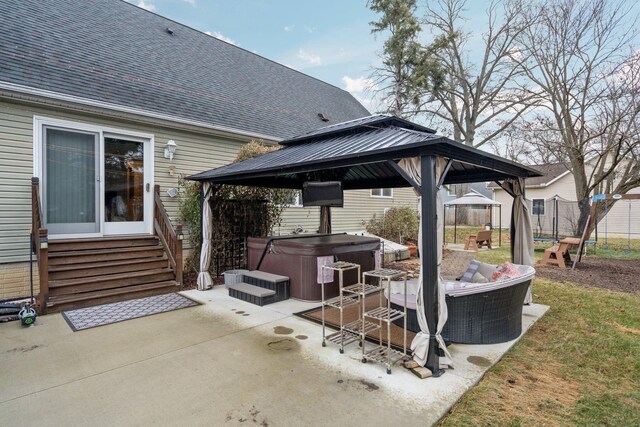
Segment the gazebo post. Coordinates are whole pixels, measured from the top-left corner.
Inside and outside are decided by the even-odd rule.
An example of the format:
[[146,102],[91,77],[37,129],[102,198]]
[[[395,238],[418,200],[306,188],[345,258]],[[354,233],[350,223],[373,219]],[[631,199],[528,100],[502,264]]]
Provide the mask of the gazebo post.
[[491,205],[489,205],[490,215],[490,228],[492,231],[494,227],[493,220],[493,206]]
[[427,323],[430,332],[426,368],[432,371],[434,377],[438,377],[444,373],[439,364],[438,346],[435,338],[438,319],[438,248],[437,233],[433,226],[437,224],[436,187],[435,167],[436,157],[432,155],[423,155],[421,159],[421,203],[422,249],[421,258],[423,278],[423,301]]
[[454,244],[458,243],[457,242],[457,205],[454,205]]
[[445,245],[446,245],[446,226],[447,210],[448,206],[443,206],[443,216],[444,214],[443,221],[443,240],[442,244]]
[[501,205],[499,205],[499,247],[501,247],[501,236],[502,224],[501,220],[502,218],[501,209]]
[[332,230],[330,206],[320,206],[320,225],[319,230],[320,234],[331,234]]

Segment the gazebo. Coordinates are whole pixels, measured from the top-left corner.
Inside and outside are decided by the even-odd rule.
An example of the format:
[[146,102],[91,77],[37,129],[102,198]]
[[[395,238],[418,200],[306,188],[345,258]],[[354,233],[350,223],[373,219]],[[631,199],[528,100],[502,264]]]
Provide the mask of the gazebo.
[[421,276],[416,304],[421,330],[412,344],[414,356],[436,376],[443,374],[442,368],[451,364],[441,332],[447,317],[444,288],[439,276],[439,266],[442,254],[443,213],[439,190],[443,184],[495,181],[514,197],[512,221],[512,259],[514,263],[533,265],[533,236],[526,204],[524,200],[525,178],[542,175],[539,171],[473,148],[436,134],[434,130],[394,116],[376,115],[351,121],[327,126],[281,142],[281,149],[250,159],[193,175],[188,179],[203,182],[203,238],[200,273],[198,277],[199,289],[211,283],[208,271],[208,246],[210,242],[210,224],[212,220],[208,200],[215,185],[226,184],[278,188],[302,189],[306,181],[340,181],[344,190],[379,188],[413,187],[421,199],[421,215],[419,245],[421,257]]
[[443,207],[447,208],[454,207],[454,243],[457,243],[457,209],[459,206],[484,207],[490,209],[490,221],[492,229],[493,227],[493,208],[498,206],[499,212],[499,224],[498,228],[499,232],[499,246],[501,246],[501,237],[502,225],[501,221],[502,217],[501,212],[501,203],[491,199],[477,192],[470,192],[458,198],[445,203]]

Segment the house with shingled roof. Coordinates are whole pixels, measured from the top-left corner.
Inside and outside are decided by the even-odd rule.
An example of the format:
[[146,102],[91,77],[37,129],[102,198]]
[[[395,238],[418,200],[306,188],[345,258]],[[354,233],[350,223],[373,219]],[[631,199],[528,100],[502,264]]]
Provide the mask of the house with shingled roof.
[[[36,286],[42,281],[50,311],[172,291],[181,284],[181,254],[171,252],[179,245],[177,179],[232,162],[241,146],[253,139],[273,143],[329,125],[370,115],[368,111],[348,92],[258,55],[121,0],[69,0],[61,2],[25,0],[0,0],[0,24],[3,30],[0,51],[0,300],[28,294],[30,241],[38,257],[48,256],[48,266],[35,268]],[[333,231],[362,229],[362,222],[394,205],[417,205],[412,189],[355,190],[345,193],[345,208],[334,210]],[[315,232],[319,224],[318,208],[306,209],[293,202],[276,233]]]

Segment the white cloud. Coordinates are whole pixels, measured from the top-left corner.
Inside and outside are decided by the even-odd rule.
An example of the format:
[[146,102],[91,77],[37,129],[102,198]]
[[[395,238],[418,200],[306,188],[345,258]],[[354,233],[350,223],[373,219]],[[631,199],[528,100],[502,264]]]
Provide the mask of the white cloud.
[[150,2],[146,2],[143,0],[139,0],[137,4],[138,7],[145,9],[149,11],[154,12],[156,9],[155,5],[149,1]]
[[366,77],[362,76],[360,77],[354,78],[344,75],[341,80],[344,84],[344,89],[353,94],[361,94],[367,91],[371,90],[375,90],[377,87],[371,78]]
[[213,33],[212,35],[211,31],[206,31],[205,33],[206,35],[213,36]]
[[221,34],[221,33],[216,31],[216,32],[213,33],[212,36],[218,39],[233,45],[238,45],[238,43],[234,40]]
[[297,57],[308,64],[313,65],[320,65],[322,64],[322,60],[320,56],[319,55],[310,53],[306,51],[301,48],[298,52]]
[[352,94],[358,101],[371,111],[376,110],[379,106],[379,101],[376,95],[376,91],[378,87],[372,79],[364,76],[353,78],[346,75],[341,78],[345,90]]
[[311,33],[315,32],[316,28],[316,27],[305,26],[305,30],[309,33],[311,34]]
[[294,31],[295,27],[295,25],[288,25],[284,27],[284,31],[289,32],[290,32]]
[[193,6],[195,6],[196,0],[183,0],[184,2],[189,4]]

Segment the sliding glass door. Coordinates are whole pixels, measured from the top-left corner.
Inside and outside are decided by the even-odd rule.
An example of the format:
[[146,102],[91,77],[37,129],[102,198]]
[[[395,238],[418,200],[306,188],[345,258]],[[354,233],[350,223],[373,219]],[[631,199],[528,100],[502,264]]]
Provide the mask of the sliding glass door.
[[151,233],[153,192],[152,183],[152,135],[129,133],[112,133],[100,127],[54,120],[42,120],[40,126],[36,118],[36,129],[39,155],[36,159],[36,169],[41,179],[41,195],[44,223],[51,235],[66,238],[92,237],[106,235],[145,234]]
[[99,188],[100,171],[99,152],[99,135],[95,133],[45,127],[44,131],[43,158],[43,212],[46,226],[51,234],[67,234],[98,233],[100,229],[99,204],[100,199]]
[[148,141],[139,141],[126,138],[104,136],[104,222],[106,234],[128,234],[143,233],[147,227],[149,214],[146,208],[150,202],[151,190],[147,184],[146,176],[148,169],[145,160],[145,155],[148,150]]

